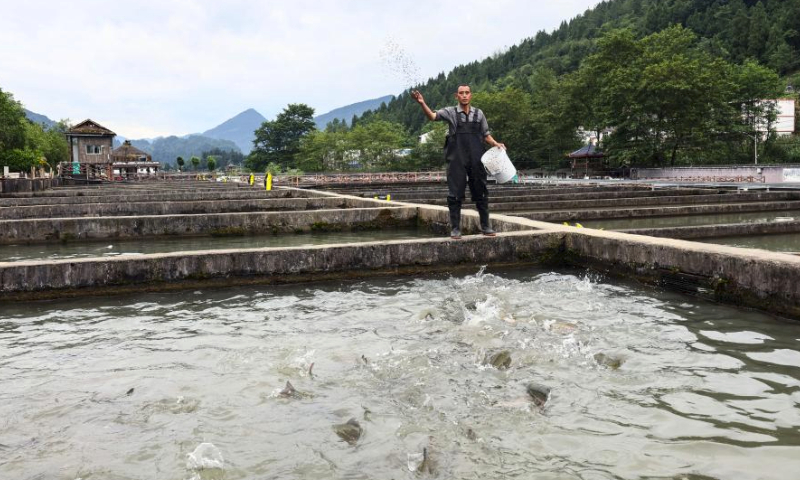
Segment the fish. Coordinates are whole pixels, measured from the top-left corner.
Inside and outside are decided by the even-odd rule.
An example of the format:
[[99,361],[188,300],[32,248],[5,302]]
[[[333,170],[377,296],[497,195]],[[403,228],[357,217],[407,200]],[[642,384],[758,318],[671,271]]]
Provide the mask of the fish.
[[625,360],[620,356],[612,354],[607,354],[600,352],[594,355],[594,358],[598,365],[605,366],[615,370],[621,367]]
[[495,368],[499,370],[508,369],[511,364],[511,355],[508,350],[504,350],[490,355],[487,353],[482,364],[487,365],[491,365]]
[[299,396],[299,393],[289,381],[287,381],[285,387],[280,391],[278,395],[285,398],[290,398]]
[[432,463],[431,462],[428,449],[427,447],[423,447],[422,460],[416,469],[416,473],[433,473]]
[[344,441],[351,445],[355,445],[362,435],[363,431],[362,427],[355,418],[351,418],[346,423],[333,425],[334,432]]
[[543,407],[549,399],[550,393],[550,388],[546,386],[539,384],[531,383],[526,386],[526,391],[533,401],[534,404],[539,407]]

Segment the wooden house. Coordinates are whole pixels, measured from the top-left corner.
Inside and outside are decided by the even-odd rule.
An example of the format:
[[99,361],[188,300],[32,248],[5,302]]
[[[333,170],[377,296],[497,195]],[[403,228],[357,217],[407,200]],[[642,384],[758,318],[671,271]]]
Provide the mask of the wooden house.
[[111,155],[115,133],[90,119],[87,119],[64,132],[70,149],[70,163],[66,165],[59,165],[59,174],[64,175],[78,176],[88,178],[97,178],[108,172],[108,167],[111,163]]
[[113,149],[113,140],[117,134],[88,118],[65,132],[70,149],[70,162],[59,165],[59,174],[63,176],[100,180],[105,180],[152,176],[159,170],[160,163],[152,161],[152,156],[131,145],[130,141],[125,141],[118,149]]
[[136,176],[146,176],[155,174],[158,170],[160,166],[160,162],[153,162],[151,155],[133,146],[129,140],[125,140],[123,144],[112,152],[111,157],[111,166],[113,178],[128,178]]
[[71,128],[65,132],[70,149],[70,161],[74,163],[77,162],[83,164],[108,164],[111,160],[111,154],[113,146],[113,140],[116,135],[114,132],[91,120],[87,119]]

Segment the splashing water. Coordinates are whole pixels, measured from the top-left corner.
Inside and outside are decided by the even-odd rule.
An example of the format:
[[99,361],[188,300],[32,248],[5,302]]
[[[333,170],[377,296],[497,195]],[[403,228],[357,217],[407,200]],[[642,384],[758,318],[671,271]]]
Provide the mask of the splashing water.
[[[0,478],[127,478],[212,479],[445,478],[457,480],[510,477],[603,479],[664,478],[701,478],[757,480],[792,480],[800,468],[800,368],[800,325],[627,282],[618,282],[577,270],[553,271],[524,266],[509,270],[486,269],[479,272],[279,286],[260,286],[163,293],[6,305],[0,310],[0,426]],[[354,447],[342,441],[331,427],[355,418],[367,433]],[[505,350],[511,362],[501,370],[485,363],[486,355]],[[537,405],[533,386],[547,387],[546,405]],[[297,391],[278,395],[289,381]]]
[[196,472],[202,471],[206,471],[206,474],[202,476],[198,475],[193,476],[193,478],[220,478],[224,468],[224,462],[222,454],[218,448],[211,443],[200,443],[192,453],[187,454],[186,467],[188,470]]
[[412,58],[408,55],[403,47],[394,39],[390,37],[386,41],[379,53],[382,62],[387,71],[393,76],[402,80],[404,88],[411,88],[422,84],[422,80],[419,68]]

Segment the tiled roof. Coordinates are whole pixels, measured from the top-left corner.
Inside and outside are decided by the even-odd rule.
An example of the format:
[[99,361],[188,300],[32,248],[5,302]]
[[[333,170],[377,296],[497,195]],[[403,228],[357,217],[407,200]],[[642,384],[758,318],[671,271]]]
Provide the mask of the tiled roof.
[[113,136],[117,134],[114,132],[91,120],[92,119],[87,119],[67,130],[66,134],[101,135],[109,135]]
[[150,157],[150,155],[132,145],[127,139],[121,146],[116,149],[112,151],[112,157],[116,158],[119,157],[124,157],[139,158],[143,156]]
[[573,152],[569,154],[569,158],[592,158],[603,157],[604,153],[598,150],[594,144],[588,144],[580,149]]

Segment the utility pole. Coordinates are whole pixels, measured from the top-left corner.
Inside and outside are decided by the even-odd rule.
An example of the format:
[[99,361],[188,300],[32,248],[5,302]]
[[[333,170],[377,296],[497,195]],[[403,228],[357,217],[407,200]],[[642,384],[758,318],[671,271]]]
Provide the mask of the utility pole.
[[758,132],[756,131],[753,136],[754,140],[754,164],[757,165],[758,163],[757,141],[758,136]]

